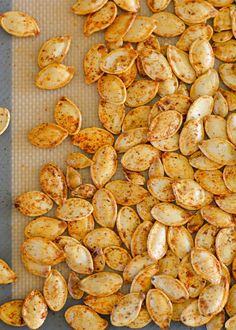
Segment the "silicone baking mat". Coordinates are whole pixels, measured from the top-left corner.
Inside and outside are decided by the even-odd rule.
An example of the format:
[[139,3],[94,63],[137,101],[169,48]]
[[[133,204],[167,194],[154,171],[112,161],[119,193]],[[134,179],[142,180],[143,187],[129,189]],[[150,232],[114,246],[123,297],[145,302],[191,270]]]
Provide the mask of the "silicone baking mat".
[[[65,169],[65,158],[68,153],[79,149],[71,145],[69,138],[60,146],[51,150],[37,149],[27,142],[27,133],[32,127],[41,122],[48,122],[53,121],[53,113],[55,104],[61,96],[67,96],[78,105],[82,113],[83,127],[94,126],[101,126],[97,117],[98,99],[96,84],[87,87],[84,82],[83,71],[83,56],[94,43],[104,42],[103,33],[94,34],[89,38],[85,38],[82,33],[84,18],[74,15],[70,9],[74,1],[70,0],[0,0],[0,12],[11,10],[25,11],[36,18],[39,24],[41,32],[37,38],[13,38],[0,29],[0,105],[11,109],[11,125],[7,132],[0,137],[0,258],[6,259],[18,275],[18,281],[12,285],[0,286],[0,304],[13,298],[23,298],[30,290],[35,288],[42,289],[43,279],[29,274],[22,265],[20,255],[20,246],[24,237],[23,233],[24,227],[29,220],[14,209],[12,202],[17,195],[25,191],[39,189],[38,173],[41,166],[47,162],[54,162]],[[76,75],[70,84],[64,88],[56,91],[45,91],[37,89],[34,83],[34,79],[39,69],[37,65],[37,54],[42,43],[48,38],[66,34],[72,35],[72,45],[64,63],[76,67]],[[50,313],[42,328],[47,330],[70,329],[64,320],[65,307],[60,313]],[[186,327],[173,322],[171,329],[187,329]],[[143,13],[151,15],[145,5],[146,1],[141,0]],[[78,303],[76,300],[68,299],[67,307]],[[144,329],[150,330],[159,328],[152,323]],[[13,329],[0,322],[0,329]],[[119,329],[109,325],[108,329]],[[86,171],[84,174],[86,182]]]

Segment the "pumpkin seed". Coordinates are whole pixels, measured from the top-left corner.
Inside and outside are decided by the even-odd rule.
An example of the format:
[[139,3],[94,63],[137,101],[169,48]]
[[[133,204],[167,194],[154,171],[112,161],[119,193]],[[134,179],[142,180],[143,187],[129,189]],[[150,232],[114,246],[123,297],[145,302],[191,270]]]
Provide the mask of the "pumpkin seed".
[[236,58],[236,41],[233,39],[227,41],[213,44],[213,50],[216,57],[217,58],[222,61],[225,62],[235,62]]
[[138,172],[135,172],[127,170],[123,170],[125,177],[128,181],[134,184],[139,185],[144,185],[146,180],[144,176]]
[[25,37],[38,36],[40,32],[40,30],[36,21],[32,16],[30,16],[26,13],[18,11],[9,11],[2,14],[1,13],[0,22],[0,26],[8,33],[14,36],[19,37]]
[[224,63],[219,66],[219,73],[222,80],[225,85],[234,91],[236,91],[236,78],[235,69],[235,65],[231,63]]
[[72,167],[71,166],[67,166],[66,171],[66,182],[69,189],[73,190],[79,187],[82,183],[82,179],[81,174]]
[[97,190],[95,186],[91,184],[80,184],[79,186],[72,191],[71,192],[71,196],[73,197],[77,197],[87,199],[89,199],[93,197],[96,191]]
[[96,228],[88,233],[84,238],[83,243],[90,251],[94,251],[97,247],[104,249],[105,247],[115,245],[120,247],[121,243],[120,239],[116,234],[115,232],[108,228]]
[[133,64],[138,55],[138,54],[134,49],[126,47],[122,48],[120,48],[113,50],[102,58],[100,65],[101,70],[104,72],[111,74],[121,74],[129,69]]
[[201,170],[215,170],[221,168],[223,165],[217,163],[209,159],[203,154],[202,155],[201,151],[197,151],[197,152],[191,155],[189,159],[189,163],[192,164],[190,165]]
[[70,83],[71,79],[72,80],[75,73],[75,68],[73,67],[66,66],[62,64],[58,63],[53,63],[48,65],[41,70],[36,77],[36,86],[41,89],[48,90],[53,90],[61,88],[65,86]]
[[56,123],[67,131],[69,135],[72,135],[77,134],[81,127],[82,116],[81,118],[81,113],[78,107],[69,99],[65,97],[61,97],[57,104],[55,109],[54,116]]
[[158,94],[160,97],[164,97],[170,95],[174,95],[172,94],[177,93],[177,91],[179,84],[178,80],[174,74],[172,72],[172,76],[169,78],[163,81],[160,81],[159,83]]
[[151,322],[151,318],[146,308],[147,307],[141,307],[141,309],[139,313],[137,318],[132,322],[127,325],[128,328],[134,329],[138,329],[142,328],[146,326]]
[[56,37],[48,39],[46,42],[44,42],[40,49],[38,56],[38,64],[40,68],[43,68],[50,64],[55,63],[60,63],[63,61],[67,54],[70,48],[72,38],[69,34],[64,36]]
[[21,254],[21,259],[27,271],[32,274],[36,276],[42,277],[46,277],[50,274],[51,270],[51,266],[38,263],[35,262],[28,258],[26,254]]
[[207,330],[221,330],[223,328],[225,321],[225,313],[226,312],[222,311],[221,312],[217,314],[214,316],[213,317],[206,325]]
[[171,202],[175,200],[175,198],[173,193],[172,186],[173,180],[167,177],[152,177],[154,178],[150,178],[147,182],[147,185],[148,189],[152,196],[162,201],[167,202]]
[[191,263],[194,270],[194,271],[204,279],[208,281],[213,284],[219,284],[221,279],[222,271],[221,266],[219,262],[213,254],[207,250],[202,248],[201,248],[196,247],[191,250]]
[[97,1],[89,0],[85,2],[83,1],[78,1],[73,5],[72,10],[75,14],[80,15],[86,15],[97,11],[103,7],[107,2],[107,0],[95,0]]
[[163,81],[172,77],[171,67],[170,66],[168,62],[164,56],[156,50],[150,49],[151,48],[146,48],[139,51],[139,57],[141,61],[142,65],[142,67],[147,76],[156,81]]
[[126,152],[128,150],[132,147],[141,143],[145,143],[147,142],[147,138],[148,128],[144,127],[140,128],[131,129],[121,133],[117,139],[115,143],[115,150],[120,153],[122,152]]
[[64,203],[67,197],[67,190],[66,179],[63,173],[59,167],[53,164],[48,163],[43,166],[40,171],[40,184],[43,191],[45,193],[53,200],[54,200],[57,205],[60,205]]
[[15,273],[3,259],[0,259],[0,284],[6,284],[11,283],[16,281],[17,277],[16,273]]
[[149,173],[148,174],[150,179],[154,177],[164,176],[164,168],[161,160],[158,156],[157,158],[155,158],[150,166],[149,171]]
[[132,129],[143,127],[148,127],[148,118],[151,108],[151,106],[140,106],[129,111],[126,115],[124,119],[122,127],[122,131],[126,131]]
[[85,21],[83,31],[85,36],[88,37],[94,33],[105,29],[111,25],[116,17],[117,13],[117,7],[113,2],[109,1],[101,8],[101,9],[87,16]]
[[205,95],[203,96],[201,96],[195,100],[189,108],[187,115],[186,122],[190,120],[203,118],[208,115],[212,115],[211,114],[213,110],[213,99],[211,96]]
[[23,243],[21,247],[21,251],[23,255],[27,255],[25,256],[34,262],[45,265],[55,265],[61,262],[65,259],[65,255],[63,251],[59,249],[57,245],[48,239],[40,237],[33,237],[26,239]]
[[194,175],[195,179],[201,186],[203,188],[209,192],[216,195],[224,195],[228,193],[229,193],[229,191],[226,186],[224,182],[222,172],[219,170],[215,170],[207,171],[197,170]]
[[233,38],[233,34],[232,32],[228,30],[229,31],[223,31],[214,33],[212,37],[212,41],[216,42],[214,43],[219,43],[228,41]]
[[23,300],[13,300],[5,303],[0,306],[0,315],[1,321],[8,325],[17,327],[21,327],[26,325],[24,321],[22,316],[22,312]]
[[215,206],[211,205],[206,205],[208,206],[204,206],[201,210],[201,214],[204,219],[206,221],[214,226],[221,227],[219,228],[230,227],[235,226],[236,223],[235,222],[234,217],[230,214],[226,212]]
[[156,21],[156,28],[154,31],[154,33],[161,37],[175,37],[183,33],[185,29],[185,25],[184,22],[175,15],[169,12],[158,12],[152,16]]
[[204,316],[200,314],[198,307],[198,300],[195,300],[185,308],[182,313],[180,319],[183,324],[190,327],[196,327],[201,326],[208,323],[211,320],[212,316]]
[[236,305],[235,301],[236,303],[235,297],[236,299],[236,285],[234,284],[230,289],[229,291],[229,295],[227,303],[225,307],[226,311],[230,318],[231,317],[233,316],[236,315]]
[[151,265],[150,265],[141,270],[135,277],[132,282],[130,290],[131,293],[147,293],[150,288],[151,290],[152,285],[151,280],[153,275],[154,276],[159,271],[159,267],[157,264],[153,264]]
[[162,329],[166,329],[169,328],[173,309],[172,304],[170,300],[165,293],[158,289],[150,289],[147,294],[146,300],[146,304],[148,312],[155,323],[157,325]]
[[144,200],[144,199],[148,194],[147,190],[146,190],[142,187],[131,183],[124,180],[114,180],[106,184],[106,189],[108,189],[114,196],[116,200],[117,204],[129,206],[134,205]]
[[182,50],[172,45],[169,45],[167,49],[167,57],[172,69],[177,77],[182,81],[189,84],[194,82],[196,78],[196,75],[194,70],[189,61],[189,57],[187,53],[186,53]]
[[160,110],[164,111],[171,110],[175,110],[184,115],[185,114],[187,114],[192,102],[190,98],[187,96],[179,94],[171,94],[173,95],[168,95],[164,97],[161,98],[157,103],[158,106]]
[[215,115],[218,115],[222,117],[226,117],[228,115],[229,107],[227,101],[224,96],[223,96],[221,92],[217,91],[214,97],[214,107],[213,111]]
[[187,254],[182,260],[180,263],[178,273],[179,278],[186,288],[191,298],[195,298],[199,296],[205,286],[206,282],[206,280],[202,279],[194,270],[191,264],[190,255],[191,254]]
[[218,12],[213,21],[213,23],[214,31],[219,32],[226,30],[231,30],[232,20],[231,22],[230,11],[230,7],[222,7],[224,8],[220,8]]
[[136,209],[138,213],[138,214],[143,221],[152,221],[153,218],[151,214],[151,210],[154,206],[155,205],[159,202],[156,198],[151,195],[149,195],[141,202],[136,205]]
[[200,150],[205,154],[205,156],[211,160],[223,165],[232,165],[236,164],[236,153],[233,145],[227,140],[220,138],[215,138],[211,139],[202,141],[199,145]]
[[129,42],[139,42],[143,41],[149,37],[155,29],[156,27],[155,21],[153,18],[144,16],[136,16],[136,17],[131,27],[125,35],[123,39],[124,41]]
[[178,257],[170,250],[167,250],[166,254],[163,258],[158,261],[159,269],[159,274],[169,275],[175,278],[178,276],[178,272],[180,261]]
[[190,97],[195,101],[198,97],[206,95],[211,96],[215,94],[219,87],[219,78],[218,74],[216,70],[212,68],[213,69],[210,69],[205,73],[198,77],[193,83],[190,90]]
[[192,44],[189,51],[189,59],[192,66],[196,72],[197,76],[201,75],[209,70],[209,69],[214,67],[214,63],[215,59],[214,57],[215,51],[213,53],[213,50],[209,41],[202,39],[196,39]]
[[57,219],[49,217],[38,217],[27,224],[24,230],[24,233],[27,238],[32,237],[44,237],[53,240],[57,237],[63,234],[63,232],[67,229],[67,225],[65,222],[57,220]]
[[192,154],[198,150],[198,145],[204,138],[204,131],[203,120],[201,119],[192,119],[187,122],[182,129],[181,134],[180,132],[179,144],[180,150],[183,155],[188,156]]
[[182,50],[188,52],[192,43],[196,40],[200,39],[204,39],[208,41],[212,38],[213,30],[211,26],[204,23],[200,23],[202,24],[197,24],[191,25],[184,31],[183,32],[180,37],[175,46]]
[[66,303],[68,291],[67,290],[67,284],[64,278],[59,271],[53,269],[46,279],[45,280],[43,290],[43,294],[47,304],[51,310],[56,311],[58,311],[62,309]]
[[109,145],[105,145],[98,149],[93,157],[93,162],[90,168],[90,172],[92,180],[98,189],[103,187],[112,177],[115,173],[117,168],[117,156],[116,152],[113,147]]
[[134,257],[143,253],[147,251],[147,243],[149,234],[151,229],[153,225],[153,223],[149,221],[145,221],[138,225],[133,234],[131,239],[131,243],[130,248],[132,256]]
[[223,172],[223,177],[225,184],[227,187],[231,192],[236,192],[236,185],[235,178],[236,170],[236,166],[225,166]]
[[236,324],[236,315],[232,317],[226,321],[225,326],[226,330],[233,330],[235,328]]
[[119,77],[112,75],[105,75],[107,76],[102,76],[98,81],[98,86],[97,86],[99,94],[100,94],[101,98],[110,103],[117,104],[117,105],[122,104],[125,102],[126,98],[126,90],[125,86],[123,82]]
[[196,209],[201,208],[204,204],[206,200],[207,193],[198,183],[193,180],[189,179],[179,179],[181,180],[177,180],[172,184],[173,192],[175,196],[177,203],[183,204],[193,208],[193,209],[198,208]]
[[187,224],[187,228],[188,230],[191,234],[195,233],[201,228],[204,223],[204,221],[200,213],[201,212],[196,212],[191,218]]
[[154,260],[160,260],[166,253],[168,248],[167,243],[167,227],[156,221],[150,231],[148,235],[147,242],[147,250],[150,257]]
[[99,79],[104,73],[100,68],[100,64],[103,57],[104,56],[109,52],[104,44],[95,44],[95,45],[91,47],[85,55],[83,65],[85,77],[85,83],[87,84],[91,84]]
[[151,141],[151,144],[157,149],[164,152],[168,152],[175,151],[179,149],[179,133],[177,132],[172,136],[166,139],[161,140],[157,140]]
[[130,293],[128,294],[123,296],[114,307],[111,314],[111,321],[112,325],[117,326],[123,326],[127,325],[132,322],[136,319],[141,309],[142,304],[145,297],[143,294],[139,293]]
[[123,156],[121,160],[121,164],[127,169],[131,171],[143,171],[147,170],[150,166],[152,162],[155,157],[159,156],[159,151],[157,150],[153,147],[149,145],[145,144],[140,144],[129,149]]
[[218,206],[224,211],[229,213],[236,214],[236,194],[234,193],[223,196],[215,196],[215,201]]
[[124,106],[123,104],[119,105],[113,104],[101,99],[99,103],[99,107],[98,111],[99,119],[104,127],[106,129],[113,134],[119,134],[121,130],[122,123],[124,119],[125,115]]
[[119,301],[123,296],[124,295],[120,292],[117,292],[113,294],[108,296],[102,297],[97,297],[89,295],[87,295],[84,299],[84,303],[91,308],[96,312],[100,314],[106,315],[110,315],[111,314],[114,307]]
[[124,207],[123,207],[119,210],[116,222],[117,230],[120,238],[127,248],[129,249],[130,247],[132,237],[136,229],[140,223],[140,220],[137,214],[131,207],[126,206]]
[[209,2],[202,0],[195,0],[190,3],[186,0],[182,1],[184,2],[177,2],[175,5],[175,12],[177,16],[183,20],[186,24],[191,25],[200,23],[204,23],[208,19],[217,15],[217,11]]
[[168,0],[147,0],[147,4],[149,8],[152,12],[158,12],[165,9],[169,4],[171,2]]
[[105,40],[110,43],[118,42],[122,39],[122,42],[124,37],[130,29],[133,24],[136,17],[136,13],[128,12],[117,16],[111,25],[106,29],[105,34]]
[[165,225],[170,226],[180,226],[186,223],[190,220],[191,216],[191,214],[174,204],[170,203],[162,203],[164,202],[156,204],[153,208],[152,207],[151,213],[154,218],[155,219]]
[[137,12],[140,8],[140,4],[139,0],[115,0],[115,2],[120,8],[129,12]]
[[229,289],[229,284],[226,278],[222,277],[220,284],[215,285],[211,284],[205,287],[200,294],[198,300],[198,305],[199,311],[202,315],[207,316],[212,316],[218,314],[224,307],[224,300],[226,293]]
[[194,245],[193,240],[191,235],[188,231],[184,226],[180,226],[176,227],[170,227],[167,234],[167,238],[168,244],[170,248],[175,255],[181,259],[186,256]]
[[164,169],[166,173],[170,178],[179,179],[192,179],[193,177],[194,172],[187,158],[177,153],[172,152],[170,153],[163,153],[162,158]]
[[93,262],[92,257],[90,253],[85,247],[78,243],[72,243],[72,242],[65,245],[64,249],[66,256],[66,262],[69,268],[78,273],[83,274],[91,274],[93,271]]
[[94,209],[93,214],[97,223],[101,226],[104,227],[113,228],[115,224],[117,215],[117,205],[113,195],[112,194],[109,190],[105,189],[99,189],[95,194],[93,198],[92,204]]
[[108,321],[104,319],[103,319],[91,308],[87,306],[83,305],[75,305],[68,308],[65,313],[65,319],[68,324],[74,329],[79,330],[104,330],[106,329],[108,325]]
[[122,277],[119,275],[113,272],[100,272],[88,276],[84,278],[81,280],[79,285],[81,290],[85,292],[90,295],[97,297],[101,297],[108,296],[112,294],[117,292],[121,287],[123,283]]
[[126,102],[125,104],[129,107],[138,107],[142,105],[144,105],[152,100],[156,96],[158,89],[158,82],[154,81],[147,80],[141,79],[142,80],[137,80],[133,82],[129,88],[127,90],[127,95]]
[[114,141],[114,139],[113,135],[105,130],[102,129],[97,127],[90,127],[82,130],[77,134],[72,137],[72,144],[76,145],[77,146],[84,151],[91,154],[95,153],[98,149],[105,145],[113,145]]
[[217,234],[219,230],[218,228],[211,224],[204,224],[199,230],[196,235],[195,238],[195,246],[201,248],[203,248],[209,251],[214,254],[215,254],[215,239]]
[[216,253],[217,256],[219,260],[227,266],[231,264],[233,261],[236,251],[236,247],[235,228],[233,227],[229,227],[231,228],[226,228],[220,229],[219,233],[217,235],[215,243]]
[[146,268],[148,266],[154,264],[154,260],[152,260],[146,252],[144,253],[136,256],[132,259],[130,261],[126,266],[123,272],[123,277],[125,282],[127,283],[131,283],[135,277],[141,270]]
[[102,249],[103,248],[97,248],[95,249],[92,254],[94,268],[94,272],[100,272],[104,270],[106,263],[106,261],[104,253]]
[[42,326],[42,325],[45,321],[47,317],[48,311],[47,305],[43,296],[41,292],[37,290],[32,290],[26,297],[23,303],[22,310],[22,315],[23,319],[27,326],[31,329],[37,329]]
[[227,139],[226,124],[226,120],[220,116],[214,115],[209,115],[204,118],[204,122],[205,130],[209,138],[220,138]]
[[19,212],[20,211],[23,215],[33,217],[42,215],[46,213],[53,207],[53,203],[51,199],[45,194],[42,192],[36,191],[32,191],[30,192],[26,192],[17,197],[15,201],[15,206]]
[[180,321],[180,318],[183,311],[187,306],[191,304],[194,300],[190,298],[190,299],[183,301],[185,302],[179,303],[174,303],[172,304],[173,308],[172,320],[176,321]]
[[79,243],[75,238],[69,236],[61,235],[63,236],[58,236],[54,241],[54,242],[60,249],[64,251],[65,246],[68,244]]
[[[88,167],[92,164],[92,160],[91,160],[86,156],[80,153],[76,152],[72,152],[67,156],[66,161],[67,165],[68,165],[73,168],[78,169],[80,169]],[[79,178],[78,177],[78,182],[76,183],[80,183],[78,185],[82,183],[83,182],[79,180]],[[67,179],[67,185],[68,185],[70,189],[70,187]],[[74,171],[73,174],[75,173]]]
[[165,111],[158,114],[152,121],[149,128],[149,134],[148,136],[150,141],[158,141],[169,138],[170,137],[176,134],[177,132],[180,128],[183,119],[181,114],[177,111],[173,110],[168,110],[170,111]]
[[126,71],[119,75],[118,75],[119,77],[123,82],[126,88],[127,88],[135,81],[137,74],[137,67],[135,61],[132,66]]
[[79,220],[84,217],[89,216],[93,211],[93,206],[88,201],[78,198],[70,198],[65,201],[62,205],[57,208],[56,212],[56,216],[60,219],[66,221],[74,221]]
[[104,249],[104,253],[106,260],[106,264],[112,269],[118,271],[123,271],[127,264],[131,259],[131,257],[127,251],[127,250],[117,246],[109,246]]
[[10,113],[8,109],[0,107],[0,135],[1,135],[5,132],[9,125],[10,121]]
[[157,288],[163,291],[168,297],[172,302],[181,302],[188,299],[189,295],[187,290],[183,284],[178,280],[173,278],[172,276],[166,275],[154,275],[152,279],[152,284]]
[[63,128],[53,123],[42,123],[31,129],[28,134],[28,139],[31,144],[40,148],[53,148],[57,146],[63,142],[66,138],[68,136],[68,132]]
[[234,131],[235,131],[236,121],[236,115],[233,113],[229,115],[227,119],[227,133],[230,141],[235,145],[236,143],[236,135]]
[[83,290],[82,292],[79,288],[79,284],[80,280],[76,273],[72,271],[69,273],[68,282],[68,291],[70,295],[73,299],[79,300],[80,299],[83,297]]

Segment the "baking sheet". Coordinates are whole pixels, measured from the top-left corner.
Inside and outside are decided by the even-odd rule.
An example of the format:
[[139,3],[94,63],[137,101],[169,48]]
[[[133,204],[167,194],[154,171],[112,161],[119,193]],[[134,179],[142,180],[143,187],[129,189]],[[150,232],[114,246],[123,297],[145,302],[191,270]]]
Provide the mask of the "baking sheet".
[[[47,162],[54,162],[64,169],[66,155],[70,152],[78,150],[68,139],[55,149],[49,150],[38,149],[27,142],[27,133],[31,128],[40,123],[53,121],[53,113],[55,104],[61,96],[67,96],[78,105],[82,113],[83,127],[94,126],[101,126],[97,117],[98,97],[95,84],[87,87],[84,83],[83,68],[82,64],[84,55],[91,46],[99,42],[104,42],[103,33],[97,33],[86,39],[82,34],[84,18],[74,15],[70,9],[74,1],[70,0],[0,0],[0,12],[12,9],[26,12],[35,17],[39,24],[41,32],[38,38],[12,38],[3,31],[0,31],[0,104],[9,108],[12,116],[11,127],[0,139],[0,219],[1,223],[0,242],[0,256],[9,262],[18,275],[18,281],[12,285],[4,286],[0,292],[0,302],[6,301],[11,298],[24,298],[29,291],[36,288],[42,289],[43,279],[29,274],[23,267],[20,257],[20,246],[23,240],[23,229],[30,219],[23,216],[11,206],[15,197],[25,191],[40,189],[38,175],[40,167]],[[72,45],[64,63],[76,67],[76,75],[70,84],[62,89],[54,91],[45,91],[37,89],[34,83],[34,79],[39,69],[37,65],[37,54],[42,43],[48,38],[65,34],[72,35]],[[71,329],[64,320],[63,315],[66,307],[60,313],[51,313],[41,329],[53,330],[60,329]],[[171,329],[186,329],[188,328],[173,322]],[[141,0],[143,13],[150,14],[145,4],[145,0]],[[150,330],[158,327],[151,323],[146,329]],[[12,328],[0,323],[0,329],[9,329]],[[76,304],[76,300],[69,300],[67,306]],[[85,170],[84,181],[89,180]],[[108,329],[119,329],[109,325]]]

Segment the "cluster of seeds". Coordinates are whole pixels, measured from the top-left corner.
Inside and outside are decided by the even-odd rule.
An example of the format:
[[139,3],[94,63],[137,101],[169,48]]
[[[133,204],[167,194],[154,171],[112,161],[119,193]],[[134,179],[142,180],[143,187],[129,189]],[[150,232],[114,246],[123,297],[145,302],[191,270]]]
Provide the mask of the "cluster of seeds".
[[[45,278],[43,293],[37,290],[30,292],[25,299],[8,302],[0,306],[0,319],[9,325],[21,326],[25,324],[32,329],[37,329],[44,323],[49,309],[59,311],[65,306],[68,293],[76,300],[83,298],[83,303],[68,308],[65,314],[66,321],[74,330],[104,330],[109,323],[99,315],[110,315],[111,324],[118,327],[143,328],[152,321],[162,329],[169,328],[172,320],[181,322],[189,327],[207,326],[207,330],[236,329],[236,267],[236,105],[236,40],[236,8],[232,0],[175,0],[174,14],[166,10],[170,0],[146,0],[154,15],[150,17],[137,15],[140,5],[138,0],[79,0],[72,8],[76,15],[86,15],[83,32],[87,36],[105,29],[105,43],[93,45],[84,58],[85,83],[90,84],[96,82],[100,98],[98,116],[104,128],[92,127],[81,129],[81,114],[79,108],[67,98],[63,97],[57,103],[54,116],[56,123],[43,123],[32,129],[28,135],[30,143],[41,148],[57,147],[69,134],[73,144],[85,153],[92,154],[92,159],[79,152],[68,154],[66,176],[56,164],[45,164],[40,171],[41,191],[29,191],[17,197],[14,205],[23,215],[36,218],[25,226],[25,239],[21,248],[22,262],[30,273]],[[50,38],[41,48],[38,59],[41,70],[36,79],[36,86],[45,89],[56,89],[64,86],[72,79],[74,70],[61,64],[69,49],[71,37]],[[21,13],[11,12],[0,16],[1,26],[8,32],[18,36],[36,35],[39,31],[33,18]],[[0,265],[0,283],[6,284],[16,281],[16,275],[2,259]],[[59,271],[51,267],[66,262],[70,272],[67,282]],[[90,167],[91,184],[83,182],[80,169]],[[161,38],[179,37],[176,44],[159,45]],[[114,179],[119,161],[123,169],[124,179]],[[45,216],[56,203],[55,218]],[[205,22],[213,17],[213,28]],[[22,23],[22,16],[30,22],[27,26]],[[216,59],[222,62],[217,70]],[[225,310],[230,319],[225,322]],[[118,14],[117,6],[124,10]],[[159,95],[158,100],[150,104]],[[125,106],[132,109],[125,111]]]

